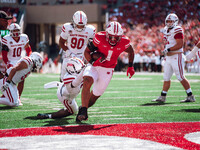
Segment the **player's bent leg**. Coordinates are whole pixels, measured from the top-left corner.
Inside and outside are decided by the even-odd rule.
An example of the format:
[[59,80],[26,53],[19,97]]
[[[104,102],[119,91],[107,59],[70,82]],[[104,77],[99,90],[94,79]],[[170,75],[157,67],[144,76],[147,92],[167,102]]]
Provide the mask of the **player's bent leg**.
[[89,104],[89,102],[91,95],[90,89],[92,85],[94,82],[93,78],[89,76],[84,76],[83,85],[81,96],[82,100],[82,107],[84,107],[88,108]]
[[17,88],[15,85],[11,86],[13,85],[9,85],[9,87],[4,91],[3,92],[3,96],[4,94],[5,98],[1,97],[3,98],[0,98],[0,103],[4,104],[3,103],[9,106],[15,107],[19,106],[19,97],[18,93]]
[[42,113],[37,114],[37,119],[54,119],[61,118],[71,115],[71,113],[69,113],[67,109],[62,109],[58,111],[51,114],[40,114]]
[[96,96],[92,93],[94,92],[92,90],[91,95],[89,102],[89,106],[87,107],[90,107],[95,104],[96,100],[101,96]]
[[[19,95],[20,98],[22,93],[23,92],[24,86],[24,84],[25,80],[24,80],[20,82],[19,82],[17,87]],[[22,106],[23,104],[22,105],[21,101],[19,97],[19,105]]]

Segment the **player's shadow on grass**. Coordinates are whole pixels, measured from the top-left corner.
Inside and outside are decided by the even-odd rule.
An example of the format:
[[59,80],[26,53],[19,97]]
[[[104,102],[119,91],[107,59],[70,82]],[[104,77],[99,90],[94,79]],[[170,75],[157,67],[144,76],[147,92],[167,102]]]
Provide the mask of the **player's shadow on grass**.
[[172,103],[165,103],[161,102],[155,103],[157,102],[153,103],[147,103],[139,105],[141,106],[156,106],[170,104],[174,104]]
[[97,125],[86,125],[70,126],[61,126],[61,129],[52,129],[55,131],[59,132],[74,133],[82,133],[90,131],[97,131],[102,129],[107,128],[114,126],[117,126],[113,124],[114,125],[107,125],[98,127]]
[[65,117],[57,119],[38,119],[37,116],[30,116],[23,119],[36,120],[43,122],[45,124],[42,126],[60,126],[69,124],[68,120],[75,119],[73,118],[72,118],[68,117],[70,118]]
[[6,110],[11,109],[15,109],[17,107],[5,106],[0,106],[0,110]]
[[196,109],[184,109],[178,110],[176,111],[183,112],[189,112],[196,113],[200,113],[200,108]]

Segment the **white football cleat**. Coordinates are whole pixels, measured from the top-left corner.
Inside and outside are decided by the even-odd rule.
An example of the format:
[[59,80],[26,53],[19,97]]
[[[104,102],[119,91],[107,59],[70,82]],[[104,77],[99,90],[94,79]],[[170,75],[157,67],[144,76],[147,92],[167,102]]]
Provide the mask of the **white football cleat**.
[[152,102],[165,102],[166,100],[166,96],[160,96],[156,99],[153,99]]
[[195,102],[195,98],[192,94],[191,96],[187,96],[185,100],[181,100],[180,102]]

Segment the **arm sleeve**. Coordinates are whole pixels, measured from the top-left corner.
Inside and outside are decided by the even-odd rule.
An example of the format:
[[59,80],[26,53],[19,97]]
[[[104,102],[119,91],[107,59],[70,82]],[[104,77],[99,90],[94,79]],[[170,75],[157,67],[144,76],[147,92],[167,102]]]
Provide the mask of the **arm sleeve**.
[[7,54],[8,52],[4,50],[2,50],[2,55],[4,63],[7,64],[8,63],[8,59]]
[[30,45],[26,48],[25,49],[28,57],[29,55],[30,57],[31,52],[32,54],[32,50],[30,46]]
[[174,38],[177,39],[183,39],[183,34],[182,33],[178,33],[176,34],[175,34]]

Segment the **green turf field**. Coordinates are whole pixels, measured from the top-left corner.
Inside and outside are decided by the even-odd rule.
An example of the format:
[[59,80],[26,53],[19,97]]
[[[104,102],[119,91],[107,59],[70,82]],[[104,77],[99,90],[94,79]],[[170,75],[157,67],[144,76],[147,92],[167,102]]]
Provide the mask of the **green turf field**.
[[[162,88],[162,74],[142,73],[144,74],[137,73],[129,80],[125,73],[114,73],[113,78],[106,91],[100,98],[93,107],[89,108],[89,120],[83,123],[90,124],[101,124],[124,123],[158,122],[179,122],[200,121],[200,74],[187,74],[186,76],[190,83],[194,94],[196,98],[196,102],[192,103],[179,103],[187,96],[182,86],[178,81],[175,76],[173,76],[170,91],[169,89],[167,100],[165,104],[158,104],[150,101],[159,96]],[[23,106],[12,108],[4,105],[0,105],[0,129],[31,127],[54,126],[78,124],[75,121],[75,115],[60,119],[53,119],[37,120],[36,117],[37,113],[51,113],[64,107],[57,98],[56,93],[57,89],[44,89],[43,85],[48,82],[53,81],[59,81],[59,74],[32,74],[25,80],[25,87],[21,99]],[[81,103],[80,94],[76,99],[79,106]]]

